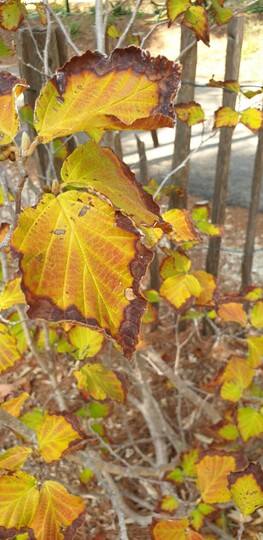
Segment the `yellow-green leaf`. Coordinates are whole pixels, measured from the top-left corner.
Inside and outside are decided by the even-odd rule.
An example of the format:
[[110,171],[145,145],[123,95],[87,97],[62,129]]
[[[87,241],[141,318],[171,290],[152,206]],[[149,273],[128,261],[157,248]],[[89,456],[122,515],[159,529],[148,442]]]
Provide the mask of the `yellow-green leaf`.
[[169,20],[169,25],[171,25],[178,16],[186,11],[191,5],[191,4],[190,0],[167,0],[166,4],[167,8],[167,12]]
[[202,289],[198,281],[194,276],[187,274],[182,274],[180,275],[175,275],[166,279],[162,285],[160,289],[160,295],[166,299],[178,310],[179,310],[185,307],[189,301],[191,301],[193,297],[198,297],[201,293]]
[[17,29],[22,22],[24,18],[24,8],[20,0],[6,0],[0,4],[0,25],[4,30],[13,31],[17,30]]
[[169,236],[178,244],[182,244],[189,241],[199,241],[200,239],[190,215],[186,210],[175,209],[171,209],[163,214],[163,218],[171,225],[173,229]]
[[9,449],[0,455],[0,469],[5,469],[11,471],[13,471],[21,468],[32,453],[32,449],[24,446],[17,446]]
[[242,437],[246,441],[252,437],[256,437],[260,436],[263,432],[263,414],[255,410],[251,407],[246,407],[242,408],[239,408],[237,412],[237,420],[238,428]]
[[122,382],[114,371],[107,369],[100,364],[96,363],[94,364],[87,364],[78,371],[74,372],[74,375],[77,380],[79,389],[86,392],[94,399],[100,401],[104,401],[108,399],[122,403],[125,401],[125,390]]
[[122,162],[110,148],[98,146],[94,141],[89,141],[83,145],[80,145],[66,160],[63,165],[61,172],[62,180],[68,185],[79,188],[91,188],[106,197],[113,205],[116,209],[120,210],[140,225],[149,226],[153,226],[157,224],[169,232],[169,225],[164,223],[160,216],[158,204],[153,199],[151,195],[146,192],[136,180],[135,176],[126,164]]
[[190,6],[186,12],[185,12],[182,24],[194,32],[197,40],[202,40],[205,44],[209,46],[210,41],[208,27],[208,18],[207,13],[205,8],[199,5],[195,6]]
[[233,11],[224,7],[223,8],[224,0],[212,0],[212,3],[211,10],[214,16],[215,20],[218,25],[223,25],[227,23],[233,16]]
[[17,277],[8,281],[0,295],[0,310],[4,310],[14,306],[16,304],[25,304],[25,298],[23,293],[21,289],[21,277]]
[[15,54],[15,51],[7,46],[1,38],[0,41],[0,56],[2,57],[6,57],[11,56]]
[[90,480],[94,478],[94,476],[95,476],[93,471],[87,467],[84,467],[81,472],[79,476],[80,483],[87,484],[91,481]]
[[263,355],[263,336],[253,336],[255,337],[251,337],[247,338],[247,342],[249,351],[248,358],[248,363],[252,366],[250,367],[256,368],[260,366]]
[[21,356],[17,348],[17,344],[16,340],[8,331],[4,324],[0,323],[0,373],[4,373],[10,370],[14,369],[18,362],[21,361]]
[[263,472],[259,463],[250,463],[246,469],[242,471],[229,474],[229,486],[232,498],[240,510],[245,515],[250,515],[258,508],[263,507]]
[[195,478],[196,476],[196,463],[198,459],[198,451],[197,449],[193,449],[188,452],[184,452],[183,454],[182,461],[182,467],[184,475],[188,477]]
[[84,514],[85,510],[85,506],[81,497],[75,496],[69,493],[63,485],[53,481],[46,481],[43,485],[40,491],[38,506],[28,525],[34,532],[36,540],[61,540],[67,536],[67,531],[70,526],[70,537],[73,537],[76,530],[81,524],[85,518]]
[[169,255],[163,262],[160,269],[160,275],[162,279],[165,279],[172,276],[176,274],[188,273],[191,267],[191,261],[188,256],[181,252],[166,250],[166,253]]
[[110,25],[107,29],[107,35],[113,38],[114,38],[118,39],[116,38],[120,37],[121,33],[114,24]]
[[214,114],[214,129],[222,128],[223,127],[229,127],[234,128],[237,124],[239,120],[239,113],[234,110],[230,107],[220,107]]
[[219,435],[228,441],[233,441],[235,440],[239,437],[239,433],[237,428],[235,425],[231,423],[227,423],[218,430]]
[[248,363],[245,359],[237,356],[231,356],[231,357],[220,379],[220,383],[223,383],[220,393],[222,398],[233,402],[237,402],[242,395],[244,390],[250,385],[254,376],[254,370]]
[[95,140],[99,140],[106,129],[143,129],[150,130],[165,126],[172,127],[174,123],[174,113],[171,106],[171,101],[179,88],[180,66],[162,57],[152,59],[147,51],[132,46],[124,49],[115,49],[111,56],[107,57],[99,53],[87,51],[84,55],[73,58],[63,66],[43,88],[36,104],[35,115],[35,128],[44,143],[58,137],[80,131],[87,131]]
[[68,333],[68,337],[71,344],[75,347],[74,356],[77,359],[81,360],[85,358],[90,358],[95,356],[100,350],[102,346],[104,339],[104,335],[100,332],[98,332],[82,326],[74,325]]
[[39,493],[37,487],[37,479],[23,471],[16,471],[16,472],[1,476],[0,481],[0,527],[4,527],[6,529],[15,529],[13,535],[22,528],[26,527],[35,513],[39,498]]
[[165,476],[165,480],[176,484],[178,483],[182,483],[184,480],[182,469],[181,469],[178,467],[177,467],[171,471],[166,473]]
[[181,103],[174,105],[174,109],[179,119],[183,122],[187,123],[190,127],[199,123],[203,122],[205,118],[205,115],[201,105],[195,102],[190,102],[186,103]]
[[43,417],[42,421],[38,424],[36,432],[37,438],[39,445],[39,450],[44,460],[48,463],[58,460],[68,449],[74,448],[85,436],[81,431],[77,419],[74,415],[58,413],[50,414],[46,412]]
[[47,320],[58,321],[67,320],[85,324],[91,327],[104,329],[107,335],[115,338],[127,357],[130,357],[138,341],[140,318],[146,309],[146,301],[139,293],[139,281],[144,275],[148,264],[152,257],[152,253],[142,245],[139,234],[126,217],[116,214],[112,207],[98,198],[88,193],[69,191],[56,197],[51,194],[45,194],[35,208],[26,208],[20,217],[11,242],[13,251],[19,254],[23,289],[30,308],[28,313],[31,318],[43,318]]
[[7,71],[2,71],[0,74],[0,107],[1,111],[0,126],[0,145],[5,145],[12,142],[18,131],[20,126],[17,108],[17,99],[22,92],[27,88],[23,80],[21,80]]
[[198,486],[204,501],[209,504],[227,502],[231,500],[230,491],[229,493],[227,478],[230,473],[235,471],[236,467],[236,463],[234,457],[229,455],[212,455],[214,456],[206,455],[196,466],[197,470]]
[[240,123],[241,122],[242,123],[252,131],[256,134],[262,126],[263,122],[263,113],[259,109],[253,108],[249,108],[241,113]]
[[168,495],[164,495],[160,503],[160,510],[166,512],[172,513],[178,508],[179,504],[177,499],[173,495],[167,494]]
[[262,301],[258,301],[253,307],[251,311],[250,316],[251,323],[254,327],[259,329],[263,328],[263,303]]

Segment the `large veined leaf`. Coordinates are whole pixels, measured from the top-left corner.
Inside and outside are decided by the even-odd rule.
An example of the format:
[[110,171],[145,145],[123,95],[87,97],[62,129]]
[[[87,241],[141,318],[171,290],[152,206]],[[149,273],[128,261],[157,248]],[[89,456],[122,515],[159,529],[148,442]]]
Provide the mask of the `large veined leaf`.
[[211,456],[207,455],[196,465],[197,471],[198,485],[204,502],[210,504],[227,502],[231,500],[231,496],[229,491],[227,478],[230,473],[236,471],[236,462],[234,457],[230,455],[215,455]]
[[[65,487],[58,483],[53,481],[46,481],[41,488],[39,498],[39,503],[37,509],[28,525],[34,532],[36,540],[61,540],[64,538],[72,538],[76,529],[80,526],[84,519],[85,505],[81,498],[73,495],[68,492]],[[67,536],[67,530],[70,526],[70,536]]]
[[23,446],[17,446],[9,449],[7,451],[0,455],[0,469],[4,469],[6,470],[13,471],[21,468],[32,452],[31,448]]
[[242,304],[235,302],[225,302],[227,303],[222,303],[219,305],[218,312],[219,317],[225,322],[234,322],[240,324],[241,326],[245,326],[247,319],[247,315]]
[[17,471],[7,475],[3,475],[0,479],[0,528],[9,529],[13,530],[13,537],[17,531],[18,531],[26,526],[33,516],[39,501],[39,493],[37,487],[37,480],[32,476],[22,471]]
[[24,84],[24,80],[21,80],[7,71],[2,71],[0,74],[0,108],[1,112],[0,123],[0,145],[5,145],[12,142],[18,131],[20,126],[17,108],[17,98],[28,87]]
[[22,275],[22,285],[29,307],[29,316],[54,321],[70,320],[90,326],[104,329],[108,336],[112,336],[120,345],[127,357],[131,355],[137,343],[140,320],[146,308],[146,300],[139,294],[139,283],[153,254],[141,244],[139,235],[133,227],[129,219],[116,213],[108,204],[93,195],[72,191],[56,196],[45,194],[35,208],[26,208],[20,217],[11,242],[12,248],[19,256]]
[[103,401],[108,399],[122,403],[124,402],[125,396],[125,390],[122,382],[114,371],[107,369],[100,364],[96,363],[94,364],[87,364],[82,368],[74,373],[78,383],[78,387],[88,393],[93,398],[99,401]]
[[180,72],[180,65],[170,61],[163,57],[151,58],[149,53],[138,48],[132,46],[125,49],[115,49],[111,56],[107,57],[97,52],[88,51],[82,56],[73,58],[57,71],[53,77],[43,88],[36,104],[35,113],[35,128],[44,143],[58,137],[80,131],[87,131],[95,140],[99,140],[106,129],[143,129],[150,130],[160,127],[172,127],[174,123],[174,113],[172,109],[171,102],[179,88]]
[[85,437],[84,433],[82,433],[78,424],[77,418],[72,415],[52,414],[45,413],[42,421],[38,426],[36,432],[40,452],[44,460],[49,463],[59,459],[63,454],[66,451],[70,448],[74,448]]
[[17,343],[15,337],[10,334],[4,324],[0,323],[0,373],[3,373],[12,369],[16,366],[19,361],[21,361],[21,356],[17,348]]
[[139,225],[153,226],[157,224],[169,233],[169,225],[163,222],[160,216],[158,204],[153,200],[152,196],[148,194],[136,180],[135,176],[131,171],[128,166],[124,164],[110,148],[101,147],[92,141],[89,141],[83,145],[80,145],[64,162],[61,172],[62,179],[69,185],[80,188],[92,188],[109,199],[116,209],[118,209],[133,219]]
[[13,31],[17,30],[24,18],[24,13],[25,9],[20,0],[6,0],[0,4],[0,25],[4,30]]
[[259,463],[250,463],[246,469],[242,471],[229,474],[229,486],[232,497],[235,503],[244,515],[250,515],[258,508],[263,506],[263,472]]

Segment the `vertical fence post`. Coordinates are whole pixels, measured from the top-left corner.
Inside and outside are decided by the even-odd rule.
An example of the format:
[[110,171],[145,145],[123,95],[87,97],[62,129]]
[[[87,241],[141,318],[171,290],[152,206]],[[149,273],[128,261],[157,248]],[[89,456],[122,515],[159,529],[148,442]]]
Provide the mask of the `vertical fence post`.
[[[196,41],[192,48],[187,51],[182,57],[181,62],[183,67],[182,78],[182,85],[178,95],[177,103],[186,103],[194,99],[194,86],[196,73],[197,55],[197,45]],[[189,161],[187,164],[171,177],[170,185],[179,189],[172,189],[169,204],[169,208],[185,208],[187,205],[187,200],[189,177]],[[176,133],[174,145],[174,151],[172,163],[172,169],[174,169],[183,162],[185,158],[189,155],[191,139],[191,128],[186,124],[177,119]],[[180,49],[182,53],[194,40],[192,32],[185,27],[181,27],[181,44]]]
[[[216,168],[215,185],[212,206],[212,221],[216,224],[224,224],[227,195],[228,178],[230,162],[232,137],[234,128],[226,127],[220,130],[220,137]],[[225,80],[238,80],[244,29],[244,17],[234,17],[228,24],[228,35],[225,70]],[[220,254],[221,237],[210,238],[206,266],[207,271],[217,277]],[[226,89],[223,93],[223,106],[235,108],[236,98],[236,94]]]
[[243,261],[242,262],[241,272],[242,276],[242,289],[245,289],[251,282],[251,275],[253,259],[254,245],[256,233],[257,213],[258,213],[260,198],[263,168],[263,128],[259,132],[257,149],[255,158],[252,184],[251,191],[251,195],[247,227]]
[[[46,40],[46,29],[42,27],[33,27],[31,32],[26,28],[22,28],[18,30],[16,47],[19,60],[19,67],[21,76],[25,79],[30,88],[24,92],[24,102],[34,108],[35,102],[45,81],[43,71],[44,67],[41,57],[44,51]],[[67,43],[64,35],[61,29],[55,25],[52,25],[49,46],[49,52],[48,61],[49,67],[52,73],[66,62],[67,58]],[[37,154],[37,166],[38,172],[42,177],[46,177],[50,162],[48,153],[44,145],[39,145],[36,150]],[[61,167],[61,162],[59,163],[54,160],[55,169],[58,175]],[[31,137],[35,137],[35,131],[32,126],[30,130]]]

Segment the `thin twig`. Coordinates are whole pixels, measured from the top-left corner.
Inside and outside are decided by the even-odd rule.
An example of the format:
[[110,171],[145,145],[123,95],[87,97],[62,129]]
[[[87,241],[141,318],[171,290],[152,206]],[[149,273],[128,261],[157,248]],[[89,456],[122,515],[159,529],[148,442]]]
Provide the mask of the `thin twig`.
[[50,4],[47,3],[46,6],[47,9],[53,17],[56,22],[59,26],[63,33],[69,45],[75,53],[78,56],[82,54],[82,51],[79,49],[78,48],[71,39],[64,25],[60,19],[53,10],[50,5]]
[[124,31],[120,37],[119,38],[116,47],[117,48],[121,47],[122,44],[125,40],[128,34],[132,27],[139,9],[141,5],[143,0],[137,0],[133,12],[129,21]]

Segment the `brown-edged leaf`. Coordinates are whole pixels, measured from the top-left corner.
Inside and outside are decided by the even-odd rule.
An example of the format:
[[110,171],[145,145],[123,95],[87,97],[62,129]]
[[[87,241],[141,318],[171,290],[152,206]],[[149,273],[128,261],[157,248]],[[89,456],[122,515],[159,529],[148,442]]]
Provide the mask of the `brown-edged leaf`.
[[77,380],[79,389],[84,391],[94,399],[100,401],[110,400],[123,403],[125,399],[125,389],[123,383],[120,379],[118,373],[112,370],[107,369],[102,364],[97,363],[93,364],[87,364],[78,371],[74,371],[74,375]]
[[182,24],[194,32],[197,40],[202,40],[205,44],[209,46],[210,39],[209,37],[208,22],[208,18],[207,13],[205,8],[199,5],[195,6],[190,6],[186,12],[185,12]]
[[233,11],[229,9],[224,7],[224,0],[212,0],[211,11],[214,17],[215,22],[220,26],[225,24],[230,20],[232,19],[233,15]]
[[239,120],[239,113],[234,110],[230,107],[220,107],[214,114],[214,129],[222,128],[223,127],[229,127],[234,128],[237,124]]
[[263,472],[259,463],[250,463],[245,470],[238,472],[231,473],[228,478],[231,495],[235,503],[243,514],[247,516],[253,513],[259,507],[263,506]]
[[201,105],[193,101],[192,102],[175,104],[174,109],[179,119],[183,122],[187,123],[190,127],[199,123],[203,122],[205,118],[205,115]]
[[24,84],[24,80],[17,77],[6,71],[2,71],[0,74],[0,107],[1,111],[0,126],[0,145],[5,145],[12,142],[18,131],[20,126],[17,108],[17,99],[19,96],[28,86]]
[[25,9],[23,5],[20,0],[6,0],[0,4],[0,25],[4,30],[13,31],[17,30],[19,26],[22,22],[24,18]]
[[166,2],[167,12],[169,20],[169,26],[173,23],[176,18],[187,10],[191,5],[191,4],[190,0],[167,0]]

